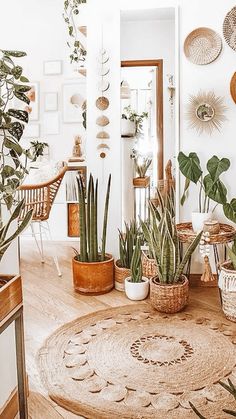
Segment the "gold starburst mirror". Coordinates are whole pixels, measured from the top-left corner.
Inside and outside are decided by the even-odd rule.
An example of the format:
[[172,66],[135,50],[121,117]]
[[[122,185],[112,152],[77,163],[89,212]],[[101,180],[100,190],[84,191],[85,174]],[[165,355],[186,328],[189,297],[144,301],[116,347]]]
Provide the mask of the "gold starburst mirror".
[[226,120],[225,113],[226,109],[223,98],[215,95],[214,91],[204,92],[200,91],[197,95],[190,95],[189,103],[187,109],[187,114],[186,114],[189,124],[189,128],[195,129],[198,133],[200,135],[205,132],[211,135],[215,128],[219,131],[222,125],[222,122]]

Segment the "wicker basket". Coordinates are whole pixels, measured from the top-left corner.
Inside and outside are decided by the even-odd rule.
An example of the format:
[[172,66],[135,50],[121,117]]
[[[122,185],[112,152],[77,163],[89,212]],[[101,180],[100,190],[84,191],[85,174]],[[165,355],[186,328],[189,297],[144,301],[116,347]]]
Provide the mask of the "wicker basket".
[[150,279],[151,278],[156,276],[157,274],[157,268],[156,264],[155,259],[150,259],[143,251],[142,254],[142,264],[143,276],[144,276]]
[[117,260],[115,263],[115,289],[119,291],[124,291],[124,284],[125,278],[130,277],[131,275],[131,270],[126,268],[120,267],[120,260]]
[[219,287],[221,290],[222,304],[222,308],[226,318],[236,323],[236,271],[232,269],[232,265],[230,261],[224,262],[221,266],[221,271],[219,281]]
[[152,305],[157,311],[167,313],[176,313],[182,310],[186,306],[188,302],[189,292],[189,286],[188,279],[184,276],[182,276],[182,282],[173,285],[171,284],[164,285],[160,284],[157,277],[150,279],[150,300]]

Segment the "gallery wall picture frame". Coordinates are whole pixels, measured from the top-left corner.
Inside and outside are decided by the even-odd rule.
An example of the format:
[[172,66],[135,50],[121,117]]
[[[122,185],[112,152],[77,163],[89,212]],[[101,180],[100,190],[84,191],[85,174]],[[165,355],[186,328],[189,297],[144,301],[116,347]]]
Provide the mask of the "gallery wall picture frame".
[[69,202],[78,202],[79,200],[78,194],[77,177],[79,175],[81,176],[83,185],[84,187],[84,192],[86,196],[87,175],[87,166],[80,166],[74,165],[76,166],[68,166],[66,176],[66,201]]
[[62,61],[60,60],[51,60],[49,61],[44,61],[44,75],[58,75],[62,74]]
[[58,112],[48,112],[43,115],[43,134],[46,135],[58,135],[60,131],[59,116]]
[[46,92],[44,95],[44,109],[46,112],[53,111],[57,111],[58,109],[58,93],[56,92]]
[[84,103],[86,102],[86,81],[81,79],[76,82],[66,82],[63,86],[63,123],[82,123],[83,121]]
[[30,82],[29,85],[32,88],[27,92],[25,94],[31,102],[28,105],[25,103],[16,98],[14,100],[14,104],[16,108],[24,110],[28,112],[29,116],[29,122],[34,121],[38,121],[39,119],[39,113],[40,93],[40,86],[39,82],[35,81],[36,82]]
[[40,134],[40,125],[38,124],[34,124],[28,123],[30,124],[26,124],[24,130],[23,135],[23,139],[26,138],[39,138]]

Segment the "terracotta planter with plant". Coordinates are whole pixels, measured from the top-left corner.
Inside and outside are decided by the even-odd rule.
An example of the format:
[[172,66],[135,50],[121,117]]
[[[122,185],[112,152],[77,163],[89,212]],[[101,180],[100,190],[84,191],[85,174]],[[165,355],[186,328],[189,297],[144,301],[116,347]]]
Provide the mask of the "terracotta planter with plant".
[[219,278],[219,287],[221,292],[222,308],[225,315],[230,321],[236,322],[236,240],[235,240],[231,249],[228,245],[228,254],[230,260],[225,262],[221,265],[221,270]]
[[76,254],[72,260],[74,288],[76,292],[89,295],[101,294],[109,292],[114,287],[114,261],[111,255],[106,253],[106,241],[108,214],[111,180],[111,176],[109,176],[106,195],[103,222],[102,240],[101,247],[101,252],[99,252],[98,243],[98,181],[94,182],[93,176],[91,174],[86,194],[84,188],[82,176],[77,177],[78,184],[79,202],[80,241],[80,251],[75,250]]
[[150,184],[150,177],[146,175],[148,169],[152,162],[152,159],[146,157],[138,156],[134,158],[134,164],[135,172],[139,175],[133,179],[133,186],[137,188],[147,188]]
[[158,275],[150,280],[150,300],[154,308],[161,312],[170,313],[176,313],[183,309],[188,304],[188,279],[183,275],[183,271],[190,257],[200,242],[202,232],[200,232],[190,244],[181,261],[179,250],[180,246],[175,223],[168,209],[166,207],[159,220],[159,213],[150,205],[151,221],[149,226],[145,223],[141,221],[144,234],[156,262]]
[[140,238],[138,238],[136,243],[131,262],[131,275],[125,279],[125,292],[127,297],[132,300],[137,301],[143,300],[148,297],[149,289],[149,282],[148,278],[144,277],[142,274],[141,250]]
[[119,251],[120,255],[118,260],[116,260],[115,265],[115,288],[119,291],[124,291],[124,284],[125,278],[131,275],[131,262],[135,244],[136,244],[137,238],[140,233],[139,229],[135,221],[131,221],[129,224],[125,222],[125,231],[123,232],[119,231]]

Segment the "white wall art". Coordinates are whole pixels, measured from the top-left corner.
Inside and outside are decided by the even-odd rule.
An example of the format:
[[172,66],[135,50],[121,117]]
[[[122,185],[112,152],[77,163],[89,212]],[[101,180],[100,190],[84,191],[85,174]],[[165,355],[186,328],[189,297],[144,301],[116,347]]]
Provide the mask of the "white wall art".
[[83,120],[82,114],[85,108],[86,104],[86,82],[81,80],[81,82],[73,83],[68,83],[64,84],[63,89],[63,118],[64,122],[69,123],[81,123]]
[[58,75],[62,73],[62,61],[58,60],[54,60],[56,61],[45,61],[44,64],[44,74],[47,75]]
[[40,134],[40,128],[39,124],[29,124],[31,123],[27,124],[26,123],[23,135],[23,138],[38,138]]
[[57,92],[47,92],[49,93],[45,93],[44,98],[44,110],[47,111],[57,111],[58,109],[58,96]]
[[58,112],[51,112],[49,113],[45,113],[43,117],[43,134],[46,135],[55,135],[59,134],[59,116]]

